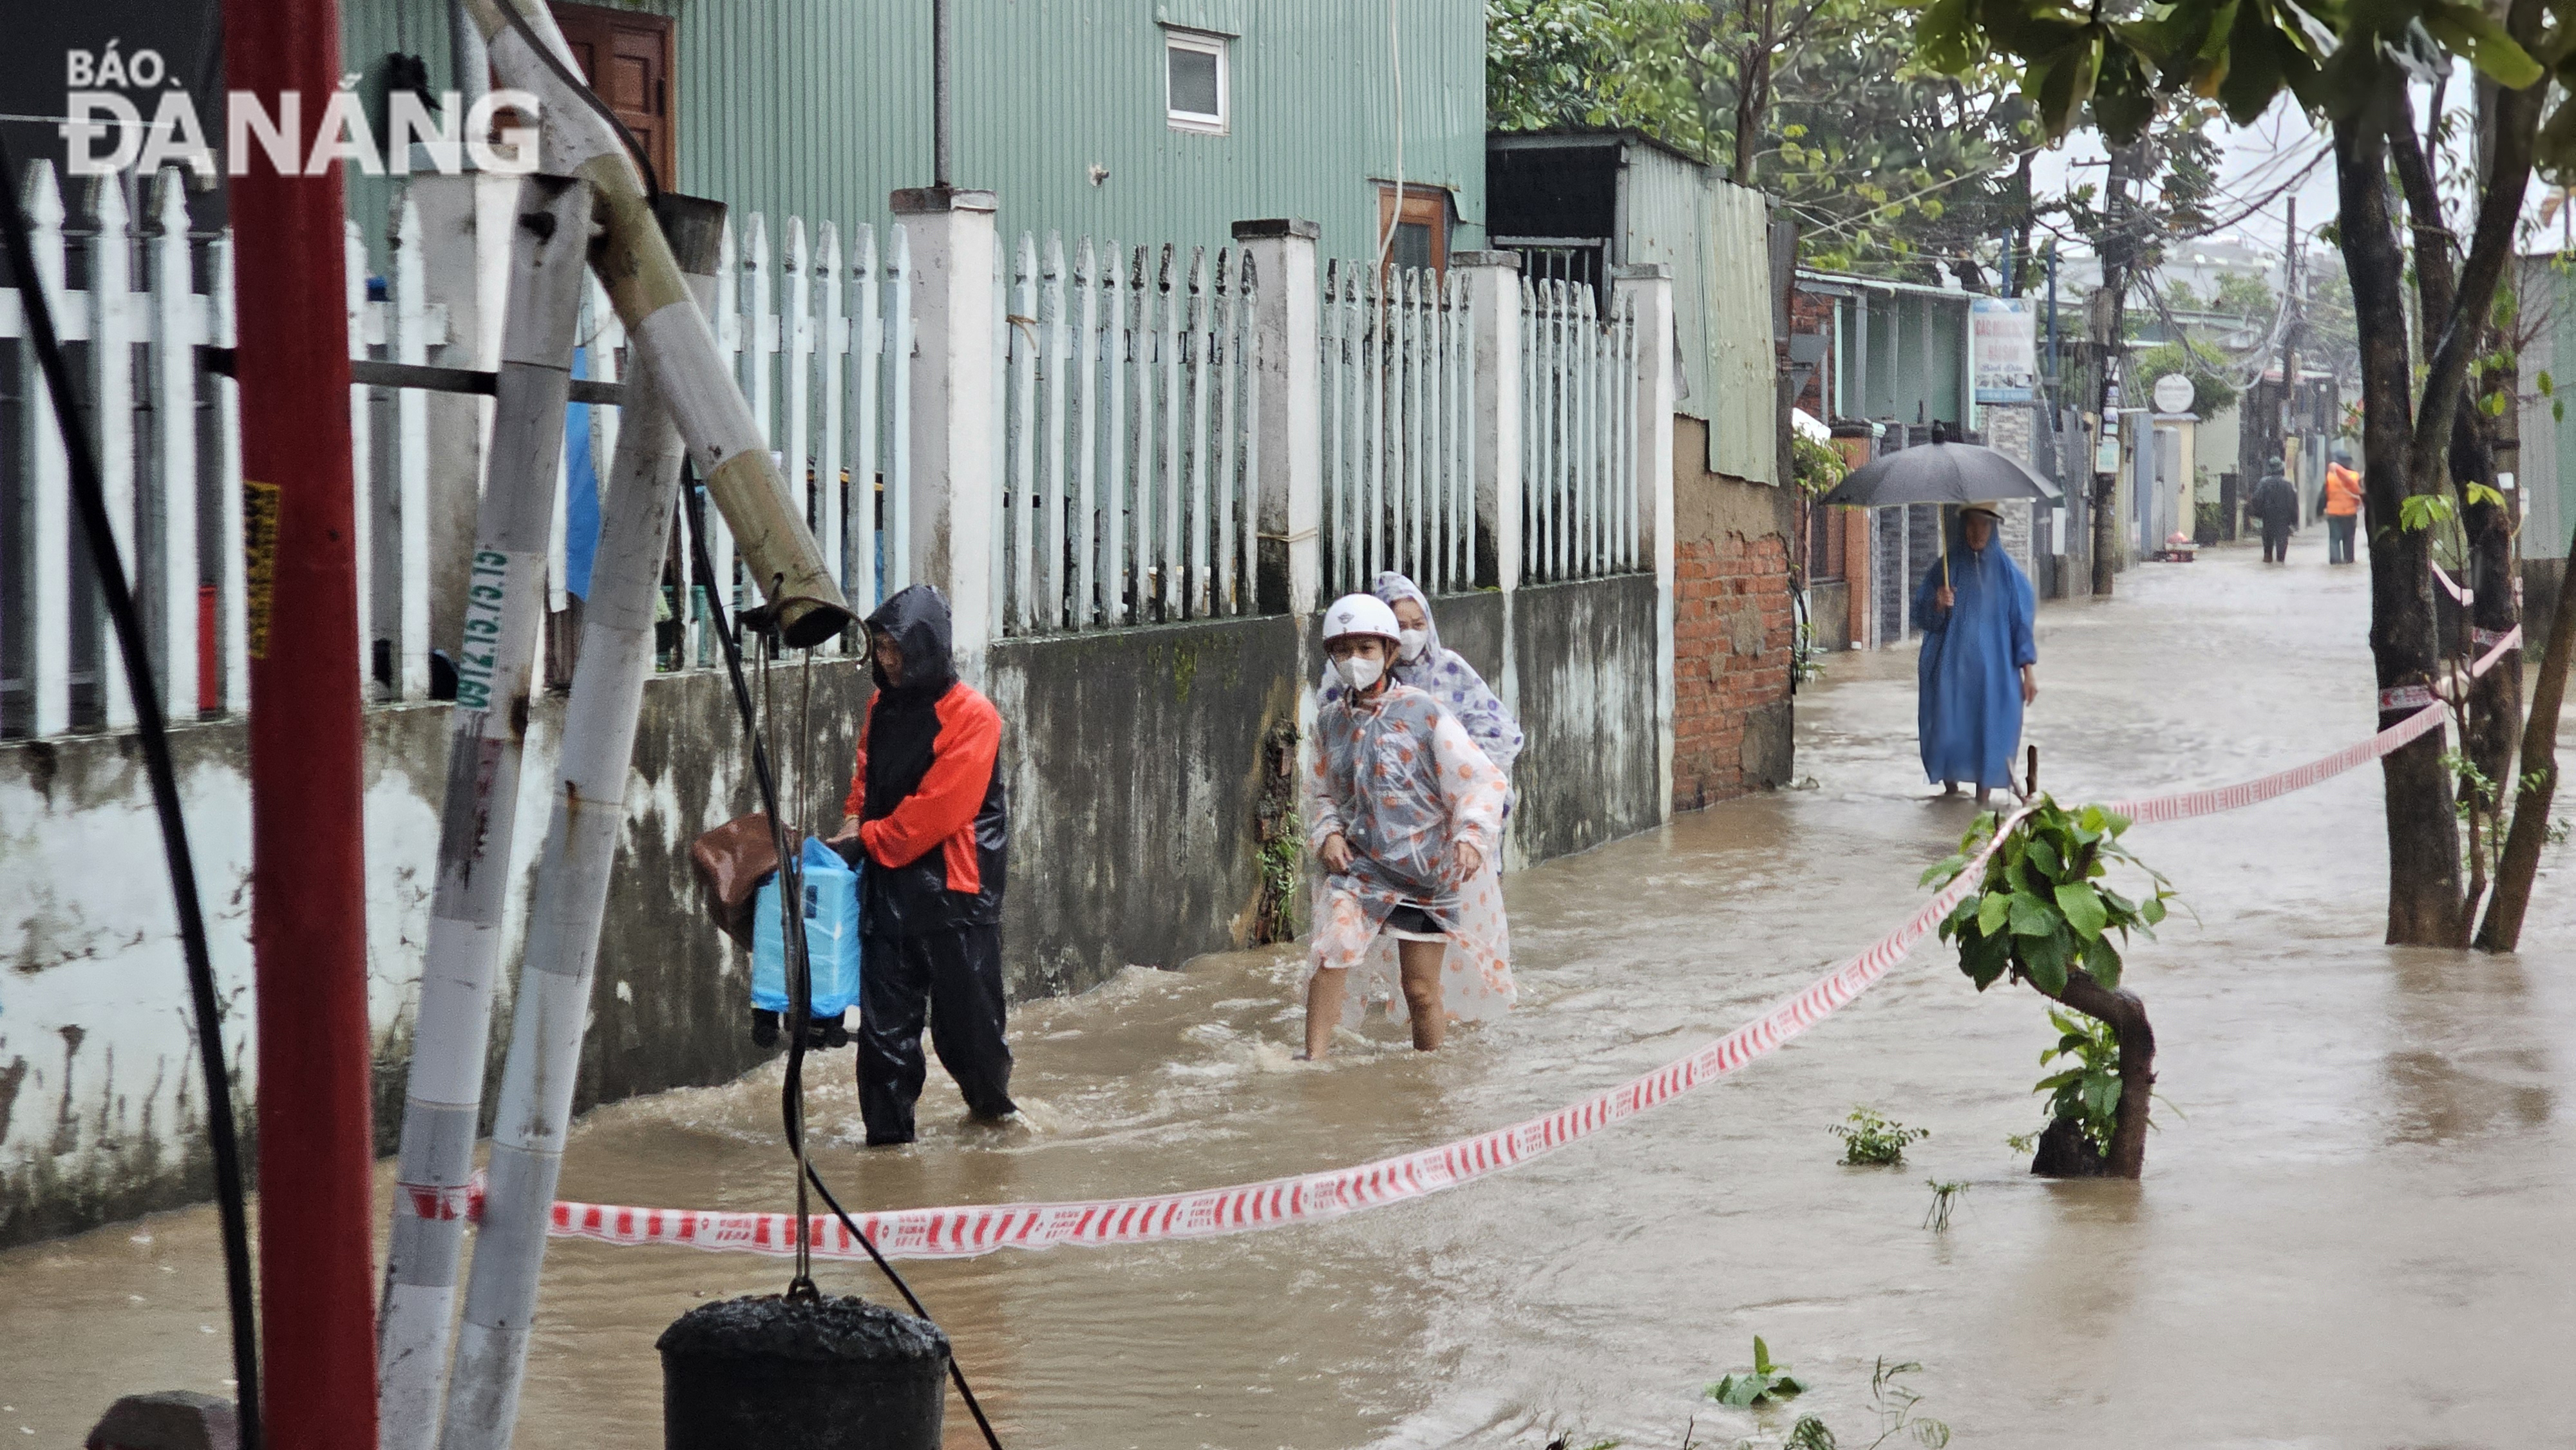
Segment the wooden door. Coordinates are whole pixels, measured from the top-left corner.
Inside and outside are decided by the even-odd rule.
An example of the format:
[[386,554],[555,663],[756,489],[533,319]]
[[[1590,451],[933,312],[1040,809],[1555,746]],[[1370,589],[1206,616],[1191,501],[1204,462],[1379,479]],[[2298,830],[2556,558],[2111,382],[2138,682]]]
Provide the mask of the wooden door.
[[1400,201],[1393,185],[1379,183],[1379,227],[1382,238],[1391,221],[1396,229],[1387,249],[1389,270],[1426,269],[1445,274],[1449,252],[1450,194],[1444,189],[1406,184]]
[[556,3],[551,8],[579,67],[608,108],[634,135],[664,188],[677,188],[673,90],[673,31],[670,17],[582,4]]

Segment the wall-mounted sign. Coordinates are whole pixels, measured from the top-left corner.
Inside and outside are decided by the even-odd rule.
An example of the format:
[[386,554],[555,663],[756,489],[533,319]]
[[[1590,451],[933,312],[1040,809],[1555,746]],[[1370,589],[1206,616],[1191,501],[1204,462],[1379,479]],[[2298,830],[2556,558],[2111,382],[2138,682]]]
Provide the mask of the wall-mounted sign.
[[1971,302],[1971,366],[1976,404],[2032,403],[2036,395],[2035,315],[2027,299],[1978,297]]
[[2190,411],[2196,398],[2196,391],[2189,377],[2181,373],[2169,373],[2157,378],[2153,388],[2153,402],[2159,413],[2180,414]]

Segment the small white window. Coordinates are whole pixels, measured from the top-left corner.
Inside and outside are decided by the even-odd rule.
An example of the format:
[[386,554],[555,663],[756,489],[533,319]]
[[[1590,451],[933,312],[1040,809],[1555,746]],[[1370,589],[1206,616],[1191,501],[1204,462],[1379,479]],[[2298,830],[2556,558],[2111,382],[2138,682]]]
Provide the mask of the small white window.
[[1228,131],[1229,112],[1228,40],[1223,36],[1166,29],[1167,75],[1167,122],[1173,129],[1220,136]]

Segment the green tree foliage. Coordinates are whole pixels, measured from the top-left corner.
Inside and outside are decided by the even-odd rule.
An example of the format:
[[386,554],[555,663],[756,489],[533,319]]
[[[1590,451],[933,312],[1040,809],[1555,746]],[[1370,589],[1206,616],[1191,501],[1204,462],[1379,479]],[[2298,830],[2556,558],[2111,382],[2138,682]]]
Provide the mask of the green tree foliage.
[[2253,272],[2229,271],[2219,275],[2206,292],[2197,291],[2188,282],[2178,279],[2168,283],[2165,290],[2168,306],[2177,309],[2217,312],[2253,321],[2268,322],[2277,310],[2278,299],[2266,278]]
[[[2155,135],[2159,116],[2195,100],[2215,101],[2238,124],[2252,123],[2285,95],[2330,124],[2338,185],[2337,237],[2354,297],[2363,409],[2360,437],[2372,575],[2371,637],[2378,686],[2429,685],[2439,671],[2441,644],[2432,609],[2420,588],[2431,546],[2424,531],[2388,528],[2414,497],[2447,493],[2462,479],[2491,474],[2493,453],[2477,427],[2471,369],[2494,351],[2492,308],[2514,249],[2533,172],[2561,181],[2576,173],[2576,2],[2561,0],[2339,0],[2110,0],[2079,12],[2052,0],[1931,0],[1919,31],[1922,57],[1946,73],[1969,75],[2001,61],[2017,73],[2045,134],[2060,137],[2089,117],[2115,148]],[[2439,742],[2418,741],[2382,761],[2390,845],[2389,941],[2417,945],[2466,945],[2477,901],[2463,892],[2451,804],[2455,786],[2438,764]],[[2442,85],[2456,57],[2481,73],[2472,172],[2451,180],[2474,203],[2468,227],[2446,213],[2426,155],[2443,142],[2442,125],[2429,141],[2414,132],[2413,85]],[[2509,747],[2522,700],[2508,675],[2479,683],[2475,729],[2499,751]],[[2474,523],[2487,576],[2504,577],[2512,535],[2502,510],[2482,509]],[[2493,588],[2479,599],[2488,628],[2510,620],[2517,606]],[[2527,852],[2497,900],[2519,896],[2533,867]],[[2404,225],[2418,240],[2411,267],[2396,234]],[[2410,338],[2406,313],[2410,286],[2420,338]]]
[[2007,233],[2026,249],[2031,212],[2027,156],[2039,139],[2005,68],[1965,78],[1939,74],[1914,56],[1912,22],[1906,11],[1871,0],[1487,0],[1489,123],[1503,131],[1585,128],[1632,128],[1784,198],[1806,231],[1805,258],[1813,265],[1938,281],[1944,265],[1976,285],[1992,286]]
[[2205,418],[2221,413],[2234,404],[2239,393],[2235,383],[2227,374],[2230,362],[2216,347],[2197,339],[2163,343],[2138,354],[2130,367],[2142,387],[2152,386],[2154,380],[2176,371],[2190,377],[2196,394],[2192,409]]
[[1693,66],[1680,41],[1692,15],[1703,7],[1675,0],[1487,0],[1487,67],[1488,122],[1495,130],[1634,129],[1699,157],[1708,154]]

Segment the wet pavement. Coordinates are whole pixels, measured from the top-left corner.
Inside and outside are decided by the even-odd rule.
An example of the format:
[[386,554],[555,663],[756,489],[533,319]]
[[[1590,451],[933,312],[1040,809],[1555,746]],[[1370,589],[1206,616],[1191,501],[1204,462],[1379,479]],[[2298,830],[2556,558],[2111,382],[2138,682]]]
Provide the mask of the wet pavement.
[[[2575,1342],[2576,1269],[2563,1251],[2576,1166],[2567,1095],[2576,1089],[2576,848],[2553,847],[2519,958],[2384,948],[2385,846],[2375,769],[2255,809],[2132,835],[2193,908],[2128,957],[2159,1034],[2161,1106],[2143,1183],[2042,1183],[2003,1139],[2041,1127],[2037,1058],[2055,1035],[2027,988],[1978,992],[1928,946],[1840,1016],[1733,1078],[1512,1173],[1428,1200],[1308,1228],[1152,1248],[1014,1253],[909,1269],[1014,1447],[1540,1446],[1558,1434],[1652,1448],[1784,1435],[1797,1411],[1823,1414],[1846,1445],[1870,1443],[1872,1363],[1915,1360],[1920,1407],[1969,1446],[2518,1446],[2576,1440],[2555,1379]],[[1296,962],[1284,952],[1217,957],[1015,1013],[1025,1128],[975,1128],[934,1068],[919,1147],[864,1153],[846,1052],[814,1061],[818,1165],[854,1207],[1108,1196],[1220,1184],[1363,1160],[1521,1119],[1657,1065],[1724,1031],[1896,923],[1921,899],[1916,875],[1955,844],[1968,809],[1931,799],[1913,759],[1912,657],[1836,655],[1799,701],[1799,789],[1710,808],[1660,831],[1508,878],[1522,1005],[1421,1058],[1387,1025],[1319,1070],[1297,1063]],[[2320,536],[2275,569],[2240,547],[2123,575],[2117,600],[2042,611],[2041,783],[2068,800],[2222,783],[2296,763],[2369,733],[2365,571],[2325,568]],[[223,1385],[226,1360],[212,1213],[199,1209],[0,1256],[0,1442],[71,1446],[116,1392]],[[559,1242],[551,1250],[520,1445],[648,1446],[659,1443],[658,1331],[700,1297],[777,1290],[786,1268],[758,1258]],[[566,1197],[637,1204],[789,1208],[773,1074],[605,1109],[580,1126],[562,1178]],[[1812,1387],[1787,1413],[1724,1410],[1701,1389],[1748,1362],[1756,1333]],[[1844,1168],[1829,1128],[1860,1103],[1933,1131],[1897,1169]],[[1930,1177],[1970,1184],[1946,1233],[1925,1229]],[[873,1270],[830,1265],[826,1288],[881,1295]],[[949,1444],[974,1440],[953,1404]]]

